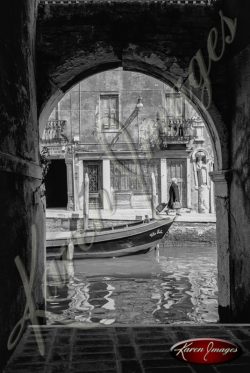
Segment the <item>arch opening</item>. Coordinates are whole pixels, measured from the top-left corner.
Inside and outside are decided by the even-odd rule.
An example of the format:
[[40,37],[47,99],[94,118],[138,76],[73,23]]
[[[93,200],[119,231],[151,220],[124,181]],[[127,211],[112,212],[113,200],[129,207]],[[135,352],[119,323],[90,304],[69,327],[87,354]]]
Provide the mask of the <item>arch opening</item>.
[[[67,210],[71,213],[64,230],[74,232],[82,228],[81,221],[86,211],[85,198],[85,175],[89,174],[89,195],[88,214],[90,219],[87,223],[101,224],[100,228],[105,229],[107,224],[123,223],[127,220],[137,220],[150,213],[152,192],[150,177],[140,180],[142,173],[149,175],[153,172],[156,179],[156,192],[157,204],[167,202],[171,179],[177,178],[183,214],[211,214],[210,223],[214,221],[214,204],[213,185],[209,177],[210,172],[221,163],[220,150],[217,143],[212,145],[213,139],[219,135],[214,133],[215,127],[209,114],[205,113],[201,103],[197,111],[191,98],[181,92],[178,92],[168,84],[147,74],[115,68],[87,78],[75,85],[60,100],[62,93],[58,91],[56,108],[47,114],[51,127],[40,127],[45,145],[55,147],[54,140],[58,141],[61,151],[58,157],[64,159],[67,167],[68,201]],[[99,284],[105,294],[115,284],[110,284],[105,280]],[[216,271],[216,249],[211,255],[212,271]],[[193,279],[183,279],[185,286],[197,287]],[[165,317],[157,312],[157,320],[164,323]],[[204,116],[209,121],[209,130],[206,130]],[[160,292],[161,308],[166,304]],[[140,89],[130,89],[135,86],[139,82]],[[214,135],[210,141],[211,130]],[[214,163],[215,154],[219,155]],[[86,297],[93,297],[89,292]],[[51,155],[56,157],[53,149]],[[56,127],[59,121],[61,128]],[[122,131],[125,124],[126,131]],[[133,156],[137,157],[134,163]],[[91,317],[91,322],[96,318]],[[63,126],[68,127],[64,131]]]

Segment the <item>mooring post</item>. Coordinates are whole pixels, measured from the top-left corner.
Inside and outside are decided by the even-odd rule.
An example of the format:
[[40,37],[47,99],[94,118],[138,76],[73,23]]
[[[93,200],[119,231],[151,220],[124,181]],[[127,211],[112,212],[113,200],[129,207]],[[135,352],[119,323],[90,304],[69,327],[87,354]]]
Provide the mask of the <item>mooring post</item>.
[[86,230],[88,228],[89,210],[89,178],[88,173],[85,173],[84,188],[84,229]]
[[151,202],[152,218],[155,219],[156,217],[156,197],[157,199],[156,194],[156,183],[154,171],[153,173],[152,171],[151,180],[152,189]]
[[68,242],[67,258],[67,260],[72,261],[74,256],[74,244],[72,239],[70,238]]

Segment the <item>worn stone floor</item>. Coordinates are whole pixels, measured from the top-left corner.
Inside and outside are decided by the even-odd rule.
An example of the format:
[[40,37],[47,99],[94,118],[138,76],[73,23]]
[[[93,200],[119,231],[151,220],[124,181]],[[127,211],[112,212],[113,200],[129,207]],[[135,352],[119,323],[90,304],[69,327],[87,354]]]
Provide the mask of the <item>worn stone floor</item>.
[[[188,372],[193,373],[242,373],[249,372],[250,366],[250,325],[224,325],[215,324],[206,326],[192,325],[145,327],[119,327],[91,328],[58,326],[54,327],[41,327],[41,338],[45,346],[45,355],[40,357],[35,334],[36,328],[29,327],[15,351],[4,372],[9,373],[26,373],[30,372],[43,373],[95,373],[155,373],[171,372],[176,373]],[[244,350],[240,357],[228,363],[210,366],[190,364],[176,360],[170,353],[170,347],[177,342],[187,339],[204,337],[222,338],[238,344]]]

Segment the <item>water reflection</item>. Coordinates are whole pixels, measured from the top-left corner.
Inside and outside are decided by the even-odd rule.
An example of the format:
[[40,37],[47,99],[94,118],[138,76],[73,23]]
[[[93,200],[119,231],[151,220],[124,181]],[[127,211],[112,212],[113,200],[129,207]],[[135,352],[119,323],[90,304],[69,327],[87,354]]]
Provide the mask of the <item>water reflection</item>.
[[217,322],[218,318],[217,311],[217,287],[216,248],[212,246],[194,246],[169,247],[165,246],[156,251],[142,255],[119,258],[80,260],[72,262],[60,261],[48,261],[47,266],[47,313],[48,323],[72,323],[103,324],[107,325],[114,324],[142,324],[175,323],[202,323]]

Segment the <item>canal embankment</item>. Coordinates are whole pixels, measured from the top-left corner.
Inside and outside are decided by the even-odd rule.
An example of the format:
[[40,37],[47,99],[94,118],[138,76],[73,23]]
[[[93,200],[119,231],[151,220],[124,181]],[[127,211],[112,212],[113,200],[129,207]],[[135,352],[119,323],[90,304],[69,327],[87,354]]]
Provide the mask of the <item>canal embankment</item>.
[[216,244],[216,222],[189,222],[175,221],[166,236],[164,240],[171,243],[175,244],[184,242],[197,243],[212,244]]
[[[188,212],[184,210],[181,215],[176,217],[175,221],[165,238],[165,241],[178,244],[178,242],[207,243],[216,244],[216,219],[215,214],[200,214],[192,212]],[[89,229],[100,229],[130,223],[135,220],[142,220],[151,216],[150,211],[145,210],[135,211],[131,215],[131,210],[128,211],[124,210],[116,210],[113,214],[103,213],[96,211],[91,212],[89,220]],[[74,231],[82,229],[84,228],[82,212],[75,212],[63,210],[47,210],[46,215],[46,228],[47,232],[55,232]],[[161,217],[165,217],[164,213]]]

